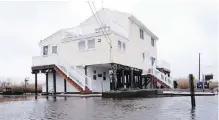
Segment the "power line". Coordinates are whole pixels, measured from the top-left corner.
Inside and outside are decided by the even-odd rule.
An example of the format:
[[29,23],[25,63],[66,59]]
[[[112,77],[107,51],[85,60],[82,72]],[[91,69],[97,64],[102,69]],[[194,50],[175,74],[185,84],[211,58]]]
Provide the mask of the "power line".
[[[99,26],[101,31],[107,40],[108,40],[103,30],[102,29],[102,28],[98,21],[92,8],[89,2],[90,1],[87,1],[94,16],[96,20],[96,22],[97,22]],[[108,42],[111,48],[111,45],[109,41]]]
[[[97,15],[102,26],[103,28],[104,24],[103,23],[105,22],[102,22],[98,13],[95,6],[94,2],[92,0],[92,3],[94,7],[94,9]],[[110,41],[111,43],[111,40],[109,36],[107,36]],[[102,29],[105,31],[106,34],[108,32],[104,29]],[[112,47],[111,45],[110,47]]]
[[[90,1],[87,1],[90,8],[95,18],[95,19],[99,26],[101,30],[101,31],[108,42],[110,46],[110,62],[112,62],[112,54],[111,56],[112,52],[112,47],[110,38],[108,38],[107,34],[106,36],[101,26],[98,21],[96,16],[89,2]],[[93,2],[93,4],[96,12],[97,12],[95,6]],[[100,20],[100,16],[99,19],[101,23],[102,24],[101,20]],[[107,33],[105,29],[104,29],[106,33]],[[97,14],[99,17],[98,13]]]
[[[111,63],[114,62],[112,61],[112,55],[111,54],[112,54],[112,43],[111,44],[112,41],[108,35],[106,35],[110,42],[110,61]],[[93,4],[95,12],[96,11],[97,16],[98,16],[99,20],[103,28],[103,25],[105,24],[106,25],[104,22],[101,21],[100,17],[96,9],[94,2],[92,1],[92,4]],[[105,33],[107,33],[107,31],[104,29],[103,30],[105,31]],[[104,24],[103,23],[104,23]]]

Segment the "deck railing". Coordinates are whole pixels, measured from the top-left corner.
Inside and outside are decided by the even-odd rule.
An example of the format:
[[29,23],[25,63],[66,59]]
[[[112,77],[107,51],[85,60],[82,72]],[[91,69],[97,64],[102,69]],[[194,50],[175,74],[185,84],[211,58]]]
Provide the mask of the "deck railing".
[[173,88],[173,79],[170,77],[169,77],[163,73],[156,69],[149,69],[148,74],[150,74],[154,76],[161,81],[171,88]]

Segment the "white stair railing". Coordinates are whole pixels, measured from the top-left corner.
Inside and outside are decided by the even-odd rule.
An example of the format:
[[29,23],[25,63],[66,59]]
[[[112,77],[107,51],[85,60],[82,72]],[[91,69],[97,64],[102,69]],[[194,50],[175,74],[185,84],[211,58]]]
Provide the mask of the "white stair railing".
[[161,81],[171,88],[173,88],[173,79],[170,77],[169,77],[163,73],[156,69],[152,70],[151,68],[148,73],[149,74],[150,74],[154,76]]
[[65,60],[61,60],[60,57],[57,64],[57,67],[59,67],[59,69],[63,71],[67,76],[68,77],[70,78],[82,88],[83,88],[84,91],[86,86],[91,90],[92,90],[91,83],[91,78],[82,73],[76,66],[70,66]]

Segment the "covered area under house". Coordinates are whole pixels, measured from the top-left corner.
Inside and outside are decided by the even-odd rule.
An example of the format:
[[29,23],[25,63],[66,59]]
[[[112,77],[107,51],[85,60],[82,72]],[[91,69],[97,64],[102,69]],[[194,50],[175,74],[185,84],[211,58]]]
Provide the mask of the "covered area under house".
[[[41,73],[44,74],[46,79],[45,90],[44,92],[47,94],[51,93],[55,94],[66,93],[93,93],[98,92],[98,93],[112,90],[129,89],[146,89],[157,88],[157,84],[158,79],[149,74],[143,75],[142,74],[143,71],[140,69],[115,63],[107,63],[109,64],[88,65],[87,64],[84,68],[84,75],[91,77],[92,88],[89,88],[85,86],[84,90],[81,86],[80,88],[79,82],[76,82],[70,78],[60,69],[55,64],[38,66],[33,66],[32,69],[32,74],[35,74],[35,93],[37,96],[37,75]],[[73,87],[77,90],[75,91],[69,92],[68,83]],[[51,75],[50,80],[52,80],[52,89],[53,90],[49,89],[49,73]],[[57,85],[57,74],[61,76],[62,82],[59,81]],[[91,70],[96,72],[98,68],[98,73],[93,74],[89,69],[92,68],[96,68]],[[160,88],[165,88],[162,84]],[[105,72],[101,72],[102,71],[104,67]],[[86,83],[87,79],[85,78],[84,78]],[[56,86],[62,86],[64,87],[58,87]],[[98,79],[98,81],[96,77],[100,78]],[[109,72],[107,74],[106,71],[107,71]],[[101,73],[103,74],[98,74]],[[99,79],[99,84],[98,82]],[[106,81],[105,83],[103,82]]]

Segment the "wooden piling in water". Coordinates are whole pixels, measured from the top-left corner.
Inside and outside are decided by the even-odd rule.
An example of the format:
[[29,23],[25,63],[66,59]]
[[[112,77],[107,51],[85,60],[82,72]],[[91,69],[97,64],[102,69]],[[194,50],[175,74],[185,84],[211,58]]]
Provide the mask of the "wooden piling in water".
[[190,89],[191,99],[191,103],[192,107],[195,107],[196,105],[195,101],[194,88],[194,79],[193,74],[191,74],[189,75]]

